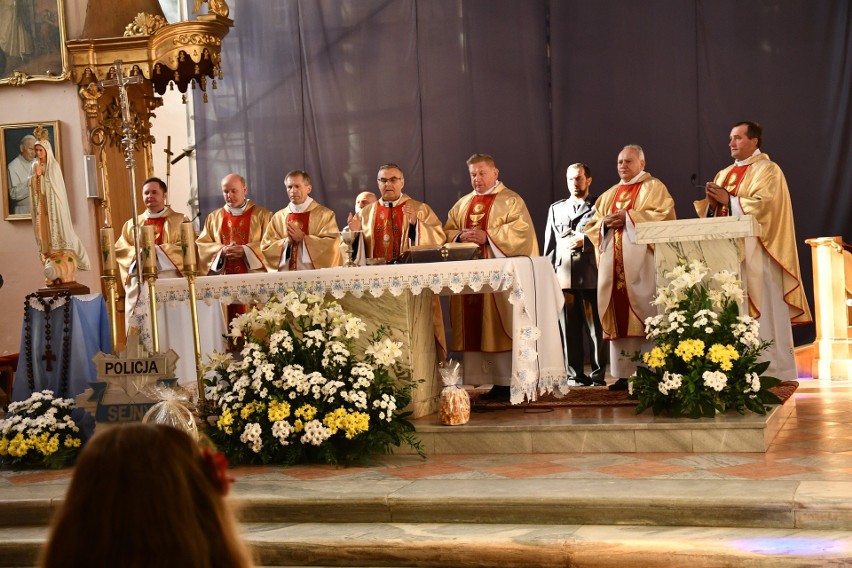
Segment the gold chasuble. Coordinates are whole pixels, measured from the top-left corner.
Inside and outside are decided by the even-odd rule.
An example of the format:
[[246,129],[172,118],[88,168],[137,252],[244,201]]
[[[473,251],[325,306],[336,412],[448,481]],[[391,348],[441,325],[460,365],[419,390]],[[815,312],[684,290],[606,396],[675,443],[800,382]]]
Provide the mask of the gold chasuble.
[[[170,276],[180,276],[183,257],[180,245],[180,227],[182,222],[190,222],[185,215],[173,211],[170,207],[166,207],[165,211],[157,217],[151,218],[147,211],[137,217],[139,225],[153,225],[155,229],[156,243],[160,251],[167,256],[172,266],[160,266],[159,271],[177,271]],[[116,251],[116,257],[121,273],[122,281],[127,285],[129,278],[128,272],[135,258],[135,252],[132,220],[128,220],[122,228],[121,234],[115,245]]]
[[[339,234],[334,212],[312,200],[304,212],[298,213],[291,209],[291,204],[274,214],[266,229],[261,244],[261,250],[270,272],[334,267],[341,264],[338,236]],[[287,235],[287,223],[293,223],[306,233],[302,243],[291,243]]]
[[[203,230],[196,241],[199,253],[199,275],[218,274],[238,274],[250,272],[267,272],[267,266],[261,250],[261,242],[264,231],[272,216],[272,212],[249,200],[242,215],[232,215],[226,206],[208,214]],[[243,245],[247,259],[224,259],[218,258],[221,250],[225,245]]]
[[[605,339],[645,338],[644,320],[657,312],[650,303],[656,291],[653,252],[649,245],[635,243],[634,224],[675,219],[674,202],[663,183],[645,172],[634,184],[617,184],[606,191],[595,203],[595,213],[583,231],[594,245],[599,259],[598,288],[598,305]],[[606,229],[602,227],[602,217],[625,209],[627,215],[625,227],[621,229]]]
[[[445,236],[441,221],[429,206],[402,194],[393,207],[387,207],[380,201],[369,204],[359,213],[362,223],[362,233],[365,256],[359,249],[358,258],[382,258],[393,260],[412,246],[439,246],[445,243]],[[416,210],[417,223],[413,227],[403,212],[403,205]]]
[[[462,197],[450,210],[445,228],[448,242],[454,242],[464,229],[479,229],[486,232],[488,242],[480,247],[483,258],[522,256],[539,256],[539,247],[531,218],[522,197],[499,182],[492,191],[483,195],[474,191]],[[505,293],[490,294],[476,294],[451,297],[451,350],[494,353],[512,350],[512,308]]]
[[[812,318],[801,282],[792,206],[789,191],[785,177],[780,167],[770,160],[768,153],[759,153],[721,170],[714,178],[714,182],[728,190],[744,214],[754,216],[761,227],[760,244],[773,263],[780,267],[783,301],[788,306],[790,323],[794,325],[812,323]],[[763,277],[755,274],[761,270],[759,263],[749,261],[746,266],[749,279],[748,287],[750,308],[755,316],[761,314],[761,301],[769,301],[765,298],[759,299],[751,292],[758,290]],[[700,217],[708,216],[708,201],[703,199],[694,202],[696,212]]]

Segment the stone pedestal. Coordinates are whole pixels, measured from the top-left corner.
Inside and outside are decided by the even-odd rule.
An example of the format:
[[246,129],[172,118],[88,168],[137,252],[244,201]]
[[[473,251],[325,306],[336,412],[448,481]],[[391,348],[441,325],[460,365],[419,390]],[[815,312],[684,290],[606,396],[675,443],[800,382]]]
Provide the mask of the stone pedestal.
[[432,315],[432,291],[426,290],[415,296],[408,290],[404,290],[398,297],[386,290],[378,299],[368,293],[359,299],[349,294],[337,301],[343,308],[359,317],[365,322],[367,329],[355,343],[361,353],[368,345],[369,339],[380,326],[387,328],[392,339],[403,343],[400,365],[409,376],[409,380],[423,380],[412,393],[412,401],[409,408],[413,413],[412,417],[416,418],[437,412],[441,387],[437,372],[437,356]]
[[808,239],[806,242],[812,246],[814,285],[816,335],[812,368],[813,378],[823,378],[835,380],[847,380],[852,378],[852,330],[850,326],[850,313],[852,307],[846,303],[852,295],[852,255],[843,249],[841,236]]

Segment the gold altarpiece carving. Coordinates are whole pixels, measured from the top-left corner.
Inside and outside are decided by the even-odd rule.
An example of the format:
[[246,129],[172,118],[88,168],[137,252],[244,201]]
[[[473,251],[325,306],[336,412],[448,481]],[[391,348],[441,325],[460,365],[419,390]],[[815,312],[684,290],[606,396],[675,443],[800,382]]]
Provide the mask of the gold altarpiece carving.
[[[65,42],[71,57],[71,78],[77,85],[84,116],[84,125],[90,141],[89,153],[96,156],[104,227],[113,227],[117,236],[126,221],[134,216],[127,163],[132,163],[136,182],[137,214],[145,210],[141,195],[141,181],[154,174],[151,127],[165,90],[177,88],[186,95],[187,89],[200,89],[206,103],[208,87],[216,88],[216,81],[222,78],[221,59],[221,41],[234,23],[228,17],[228,6],[223,0],[210,0],[209,13],[198,15],[194,21],[167,23],[156,0],[140,0],[116,3],[112,0],[90,0],[83,32],[85,38]],[[127,126],[123,120],[118,86],[103,86],[115,77],[117,60],[121,63],[123,77],[141,77],[139,81],[126,86],[131,118]],[[118,334],[120,343],[124,343],[123,322],[123,289],[118,282],[119,297]],[[135,140],[132,160],[128,159],[122,140],[128,125]],[[195,11],[200,10],[203,1],[195,0]]]

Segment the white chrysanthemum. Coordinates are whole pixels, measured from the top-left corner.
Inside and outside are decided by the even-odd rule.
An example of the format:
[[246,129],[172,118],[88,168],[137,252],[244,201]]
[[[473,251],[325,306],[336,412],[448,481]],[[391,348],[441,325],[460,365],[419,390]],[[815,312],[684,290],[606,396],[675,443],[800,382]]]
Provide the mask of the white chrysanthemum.
[[263,443],[262,436],[262,429],[259,423],[247,423],[240,437],[240,441],[248,445],[253,452],[258,453],[261,451]]
[[723,390],[727,384],[727,377],[722,371],[705,371],[702,376],[704,385],[715,390],[715,391],[719,392]]
[[319,446],[332,435],[331,430],[323,425],[319,420],[312,420],[305,424],[303,434],[300,439],[304,443]]
[[294,432],[294,428],[291,424],[284,420],[280,420],[273,423],[272,428],[272,433],[282,446],[290,445],[289,437]]

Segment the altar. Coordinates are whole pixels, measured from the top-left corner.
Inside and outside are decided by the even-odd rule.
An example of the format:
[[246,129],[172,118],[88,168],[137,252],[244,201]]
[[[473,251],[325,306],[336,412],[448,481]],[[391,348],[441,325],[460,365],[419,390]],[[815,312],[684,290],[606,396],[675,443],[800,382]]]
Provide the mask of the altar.
[[[434,412],[440,387],[435,372],[433,354],[428,365],[419,364],[430,359],[425,338],[432,335],[431,320],[423,315],[432,294],[445,295],[497,292],[506,293],[513,308],[512,403],[534,400],[541,394],[567,391],[568,379],[563,358],[558,320],[564,299],[550,263],[545,257],[515,257],[509,258],[414,264],[369,266],[349,268],[343,267],[301,271],[200,277],[196,279],[196,298],[210,309],[221,310],[221,304],[242,303],[263,303],[292,289],[298,292],[309,290],[316,294],[341,300],[348,296],[365,300],[374,308],[368,316],[389,324],[401,309],[384,306],[380,299],[388,293],[392,299],[410,297],[408,322],[415,347],[411,352],[412,380],[424,380],[414,393],[413,410],[417,416]],[[173,307],[189,300],[188,284],[184,279],[158,280],[156,291],[158,303]],[[162,342],[161,349],[173,348],[184,359],[194,360],[194,354]],[[173,330],[175,336],[191,336],[192,330]],[[353,310],[351,302],[344,300],[344,306]],[[206,361],[208,353],[202,353],[202,360]]]

